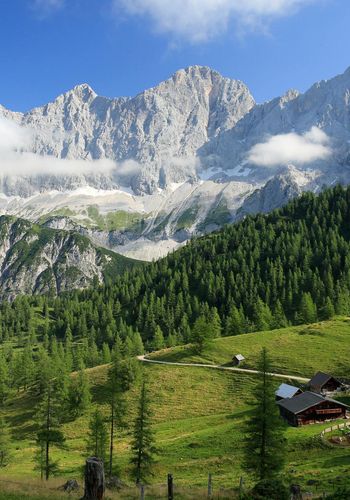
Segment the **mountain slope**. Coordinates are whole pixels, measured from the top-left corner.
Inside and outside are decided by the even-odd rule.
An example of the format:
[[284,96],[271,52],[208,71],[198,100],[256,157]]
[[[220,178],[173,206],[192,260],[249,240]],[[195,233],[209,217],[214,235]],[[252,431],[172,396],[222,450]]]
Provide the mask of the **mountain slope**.
[[44,293],[55,295],[64,291],[89,287],[96,279],[100,284],[106,279],[119,273],[133,266],[133,261],[93,245],[88,238],[82,236],[75,232],[60,231],[33,224],[27,221],[7,216],[0,216],[0,297],[12,299],[19,294],[40,294]]
[[[30,169],[17,169],[23,158],[18,150],[15,165],[16,174],[7,172],[0,180],[0,208],[2,212],[23,217],[35,222],[57,215],[65,217],[68,227],[72,219],[81,233],[90,237],[96,243],[123,254],[149,260],[163,256],[192,237],[210,232],[247,214],[270,210],[280,206],[307,190],[318,191],[335,183],[348,184],[350,180],[350,69],[330,80],[318,82],[303,94],[293,90],[264,104],[256,104],[248,89],[242,82],[225,78],[210,68],[193,66],[176,73],[168,80],[131,98],[111,99],[99,96],[85,83],[60,96],[53,102],[25,113],[13,113],[0,106],[0,115],[30,131],[30,144],[26,145],[33,170],[38,160],[43,170],[39,174],[30,173]],[[271,166],[251,157],[251,149],[274,138],[289,134],[314,141],[310,130],[324,138],[329,154],[306,163],[281,160]],[[121,217],[129,222],[121,226],[101,223],[103,219],[117,219]],[[59,157],[65,166],[60,174],[59,164],[51,161]],[[283,143],[279,149],[288,150],[288,144]],[[94,210],[98,210],[98,217],[90,217]]]
[[[350,234],[348,228],[350,213],[350,188],[337,187],[326,191],[318,196],[308,193],[292,201],[283,208],[266,215],[249,216],[242,221],[206,236],[192,240],[185,246],[165,258],[134,270],[126,275],[117,276],[113,284],[99,291],[87,290],[58,298],[55,304],[55,330],[58,336],[63,337],[67,311],[71,313],[71,331],[77,336],[81,335],[82,320],[75,319],[74,312],[79,302],[80,316],[100,333],[96,341],[102,346],[103,342],[111,343],[114,329],[126,338],[132,330],[140,332],[146,346],[153,349],[157,327],[161,328],[167,345],[183,344],[191,340],[194,323],[200,316],[207,324],[207,331],[211,332],[211,325],[216,325],[215,331],[227,335],[278,328],[291,324],[301,324],[329,318],[336,312],[343,315],[350,315]],[[91,310],[97,313],[91,319]],[[3,323],[3,332],[8,327]]]

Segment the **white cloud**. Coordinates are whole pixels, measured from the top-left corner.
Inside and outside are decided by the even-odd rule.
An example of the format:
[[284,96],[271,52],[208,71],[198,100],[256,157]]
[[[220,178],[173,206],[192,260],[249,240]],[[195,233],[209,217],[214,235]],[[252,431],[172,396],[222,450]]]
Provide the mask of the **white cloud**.
[[112,0],[116,9],[122,8],[127,14],[145,16],[151,19],[157,31],[165,33],[169,33],[177,38],[183,38],[192,42],[199,42],[204,41],[220,33],[227,28],[230,19],[235,20],[240,30],[260,26],[275,18],[289,15],[299,8],[311,3],[316,0],[186,0]]
[[33,136],[32,131],[28,128],[23,127],[5,118],[0,118],[0,176],[26,176],[45,175],[66,176],[100,174],[108,175],[119,166],[114,162],[106,159],[100,160],[86,160],[60,159],[53,156],[48,156],[40,155],[30,152],[30,148]]
[[257,144],[248,152],[248,161],[256,165],[271,167],[290,163],[301,164],[306,164],[318,160],[326,159],[332,152],[330,145],[330,141],[326,133],[314,125],[308,132],[301,135],[293,132],[292,133],[276,135],[269,138],[266,142]]

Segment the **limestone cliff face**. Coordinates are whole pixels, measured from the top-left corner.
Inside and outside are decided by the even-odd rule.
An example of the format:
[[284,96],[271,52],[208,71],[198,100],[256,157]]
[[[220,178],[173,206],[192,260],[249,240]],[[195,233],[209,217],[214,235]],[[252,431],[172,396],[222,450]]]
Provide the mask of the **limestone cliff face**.
[[[133,188],[136,193],[147,193],[175,182],[182,182],[196,177],[194,158],[199,148],[222,131],[232,128],[255,104],[249,90],[242,82],[225,78],[217,72],[206,67],[195,66],[176,72],[172,78],[151,89],[147,90],[133,98],[110,99],[98,96],[87,84],[80,85],[60,96],[53,102],[24,114],[11,112],[0,107],[0,115],[27,127],[34,131],[32,151],[39,154],[72,159],[108,159],[117,161],[134,160],[139,166],[136,172],[123,174],[123,181]],[[91,186],[108,189],[119,183],[118,167],[111,177],[94,175],[87,177],[55,178],[53,171],[51,178],[29,179],[28,184],[34,184],[36,189],[56,187],[61,190],[87,184]],[[16,189],[25,194],[25,179],[3,181],[3,190],[16,194]],[[31,190],[29,185],[27,189],[29,195]]]
[[132,261],[118,255],[95,246],[86,238],[77,233],[52,229],[33,224],[24,220],[6,216],[0,216],[0,297],[11,299],[20,294],[39,294],[44,293],[57,294],[64,291],[89,287],[95,280],[102,283],[106,277],[116,274],[133,265]]

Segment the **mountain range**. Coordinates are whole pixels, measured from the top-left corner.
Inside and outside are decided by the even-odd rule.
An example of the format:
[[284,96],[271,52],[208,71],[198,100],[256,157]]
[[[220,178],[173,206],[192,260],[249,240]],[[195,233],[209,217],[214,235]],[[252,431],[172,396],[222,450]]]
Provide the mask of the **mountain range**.
[[12,149],[0,144],[0,161],[4,166],[0,182],[0,209],[3,214],[15,215],[56,230],[74,231],[88,237],[95,244],[145,261],[164,255],[194,236],[213,231],[250,213],[266,212],[282,205],[305,190],[319,191],[325,186],[350,183],[350,69],[330,80],[316,83],[304,94],[291,89],[283,96],[258,105],[243,82],[226,78],[208,67],[194,66],[177,72],[168,80],[132,98],[123,97],[114,99],[98,96],[87,84],[79,85],[48,104],[25,113],[12,112],[0,106],[0,125],[12,127],[13,134],[18,136]]

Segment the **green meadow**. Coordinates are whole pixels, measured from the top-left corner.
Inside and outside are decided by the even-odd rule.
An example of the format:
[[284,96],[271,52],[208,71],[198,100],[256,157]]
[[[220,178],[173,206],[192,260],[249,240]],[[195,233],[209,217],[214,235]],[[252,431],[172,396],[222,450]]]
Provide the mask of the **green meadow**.
[[[223,493],[221,498],[234,498],[241,476],[247,488],[255,481],[241,468],[245,420],[249,417],[252,389],[257,380],[255,375],[222,371],[205,368],[143,364],[144,375],[147,379],[152,401],[153,423],[158,451],[157,462],[148,489],[151,498],[161,498],[164,493],[167,473],[173,473],[179,498],[200,498],[205,490],[208,474],[213,474],[214,491]],[[276,371],[309,376],[317,369],[329,370],[346,377],[350,328],[350,323],[344,317],[331,321],[314,325],[214,340],[200,356],[194,355],[190,348],[175,348],[160,355],[163,359],[181,361],[201,361],[223,364],[228,363],[233,353],[242,352],[247,358],[246,366],[254,368],[262,344],[268,346]],[[33,463],[36,395],[30,390],[15,395],[4,410],[4,415],[12,428],[13,444],[11,464],[0,471],[0,498],[53,498],[64,498],[66,494],[56,488],[72,477],[82,483],[82,469],[86,455],[85,445],[90,413],[62,426],[67,441],[64,449],[53,449],[52,458],[59,460],[60,476],[42,484]],[[284,474],[288,481],[302,485],[305,491],[329,492],[338,485],[347,483],[350,470],[350,449],[328,445],[318,437],[326,425],[310,425],[303,428],[287,428],[286,435],[287,463]],[[123,492],[110,494],[109,498],[139,498],[132,484],[129,465],[131,431],[139,388],[137,384],[128,394],[128,426],[117,434],[115,460],[118,465],[120,478],[131,487]],[[87,370],[93,394],[93,406],[99,406],[108,418],[105,384],[109,366],[105,365]],[[77,498],[82,494],[78,492],[70,497]]]

